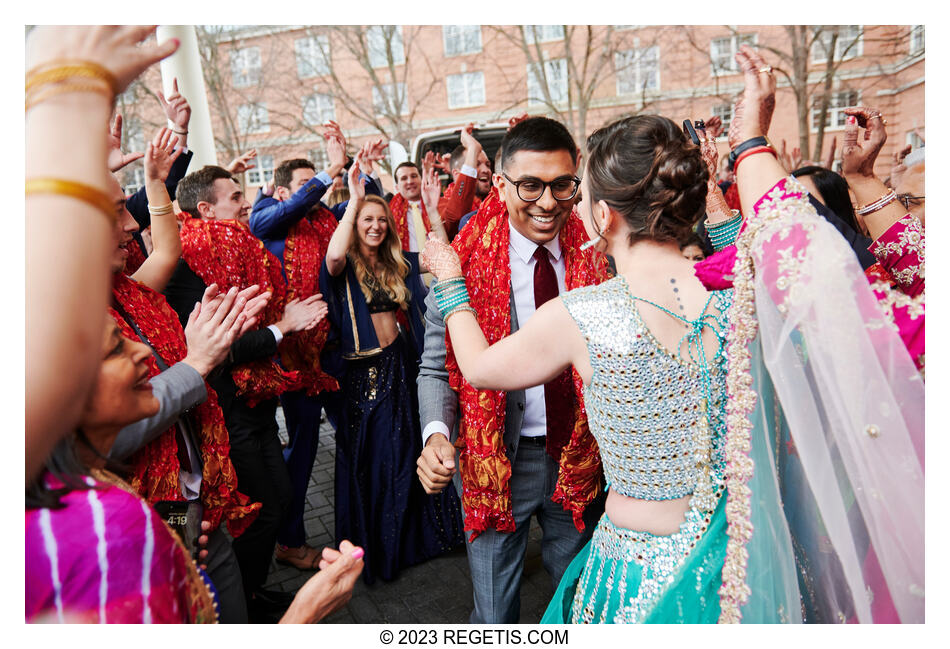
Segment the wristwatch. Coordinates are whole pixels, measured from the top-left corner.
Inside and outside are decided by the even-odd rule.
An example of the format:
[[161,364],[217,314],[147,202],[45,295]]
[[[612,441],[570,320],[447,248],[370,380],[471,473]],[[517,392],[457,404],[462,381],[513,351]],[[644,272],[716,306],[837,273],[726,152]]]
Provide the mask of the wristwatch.
[[731,164],[734,165],[739,155],[748,150],[756,147],[763,146],[773,147],[771,143],[766,136],[758,136],[745,141],[736,146],[736,148],[731,151],[728,157]]

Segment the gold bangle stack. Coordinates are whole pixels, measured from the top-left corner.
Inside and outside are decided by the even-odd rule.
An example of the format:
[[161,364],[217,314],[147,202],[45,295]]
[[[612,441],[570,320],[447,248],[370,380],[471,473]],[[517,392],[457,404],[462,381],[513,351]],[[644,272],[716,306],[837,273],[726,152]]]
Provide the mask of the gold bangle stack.
[[117,209],[115,201],[100,189],[74,181],[56,178],[32,178],[25,181],[25,193],[27,197],[39,195],[54,195],[67,196],[84,202],[96,208],[106,215],[113,226],[117,221]]
[[32,107],[56,95],[75,92],[95,92],[105,95],[111,104],[117,93],[118,83],[114,75],[104,67],[94,62],[77,60],[55,60],[38,66],[27,73],[25,89],[26,95],[25,109],[29,111]]
[[173,206],[171,202],[164,205],[153,207],[152,205],[148,205],[148,211],[151,216],[160,216],[174,213]]

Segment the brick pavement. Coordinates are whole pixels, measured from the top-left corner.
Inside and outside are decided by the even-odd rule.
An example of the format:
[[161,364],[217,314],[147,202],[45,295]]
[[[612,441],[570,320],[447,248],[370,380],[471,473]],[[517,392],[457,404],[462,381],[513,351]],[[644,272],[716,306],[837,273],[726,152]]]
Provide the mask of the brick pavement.
[[[367,586],[362,579],[358,580],[351,600],[345,608],[328,617],[323,623],[467,623],[473,606],[470,572],[464,548],[459,549],[419,565],[404,569],[396,580]],[[335,445],[333,428],[325,421],[321,424],[319,447],[308,490],[304,519],[308,545],[320,548],[333,544],[334,516],[333,510]],[[530,531],[521,598],[521,623],[535,623],[539,621],[553,593],[550,578],[542,565],[540,545],[540,528],[534,519]],[[314,573],[272,562],[266,588],[290,592],[295,591]],[[282,411],[278,409],[281,438],[287,441]]]

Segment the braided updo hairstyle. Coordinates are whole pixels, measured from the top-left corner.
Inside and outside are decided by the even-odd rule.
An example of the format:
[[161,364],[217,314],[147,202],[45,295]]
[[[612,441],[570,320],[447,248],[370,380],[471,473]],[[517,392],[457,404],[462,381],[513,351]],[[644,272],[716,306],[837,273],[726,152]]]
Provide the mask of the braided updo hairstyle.
[[624,217],[631,230],[629,241],[630,245],[642,239],[679,242],[687,237],[704,212],[709,173],[698,149],[672,120],[656,115],[642,115],[622,119],[595,131],[587,140],[589,155],[586,173],[591,200],[595,202],[602,200]]

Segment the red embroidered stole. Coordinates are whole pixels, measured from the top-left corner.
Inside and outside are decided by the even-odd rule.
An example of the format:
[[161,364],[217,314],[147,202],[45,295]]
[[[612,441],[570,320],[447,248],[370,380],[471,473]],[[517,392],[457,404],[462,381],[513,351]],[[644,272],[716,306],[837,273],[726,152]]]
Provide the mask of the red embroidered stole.
[[[237,537],[256,519],[261,503],[251,503],[248,497],[237,491],[237,477],[229,455],[229,437],[215,391],[207,384],[208,399],[194,409],[192,417],[195,424],[198,448],[203,463],[200,499],[205,509],[204,518],[216,529],[224,518],[232,536]],[[186,357],[187,347],[180,321],[163,296],[123,274],[116,274],[113,283],[113,297],[148,340],[149,344],[169,367]],[[162,500],[183,501],[179,477],[178,447],[174,425],[134,454],[129,461],[132,467],[129,483],[144,498],[153,504]],[[134,330],[115,309],[109,311],[126,337],[138,342],[139,337]],[[155,377],[161,371],[153,356],[147,359],[150,377]]]
[[[504,446],[506,394],[500,391],[475,390],[459,372],[448,331],[446,337],[446,366],[452,388],[458,391],[462,414],[457,445],[460,449],[460,466],[463,488],[462,504],[465,509],[465,529],[473,531],[472,539],[490,526],[502,532],[514,531],[509,483],[511,468]],[[479,324],[490,345],[510,334],[510,303],[509,226],[506,206],[493,190],[453,244],[460,257],[472,306],[476,311]],[[601,466],[597,444],[588,428],[580,376],[573,370],[575,398],[574,428],[569,442],[562,451],[558,480],[553,499],[571,512],[577,529],[583,530],[582,512],[599,491]],[[607,279],[607,268],[603,258],[591,251],[581,252],[579,248],[588,238],[583,225],[575,213],[571,215],[559,234],[560,245],[565,256],[567,289],[596,284]]]
[[[291,229],[285,241],[284,268],[287,281],[287,300],[308,298],[319,291],[319,273],[330,239],[338,224],[334,214],[320,205],[306,217],[299,220]],[[340,389],[337,382],[320,368],[320,354],[326,341],[330,324],[325,317],[314,329],[296,333],[280,345],[280,357],[284,368],[300,373],[308,395],[315,396],[323,391]]]
[[[392,213],[396,224],[396,228],[404,251],[409,251],[409,230],[410,224],[408,216],[409,201],[399,193],[396,193],[389,203],[390,209]],[[431,231],[431,227],[424,203],[420,199],[419,203],[422,214],[422,220],[427,233]],[[424,245],[423,241],[420,245]]]
[[[182,256],[194,272],[208,285],[216,283],[222,292],[235,285],[240,291],[257,283],[261,292],[270,291],[272,295],[258,323],[258,329],[280,321],[286,301],[286,289],[279,262],[244,225],[234,220],[213,220],[190,218],[185,220],[181,228]],[[285,392],[300,389],[302,380],[299,373],[281,369],[273,359],[262,359],[236,366],[231,373],[240,394],[252,406]]]

